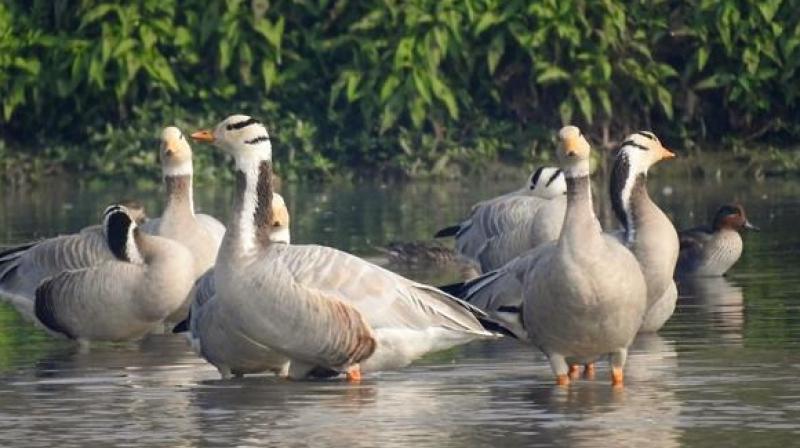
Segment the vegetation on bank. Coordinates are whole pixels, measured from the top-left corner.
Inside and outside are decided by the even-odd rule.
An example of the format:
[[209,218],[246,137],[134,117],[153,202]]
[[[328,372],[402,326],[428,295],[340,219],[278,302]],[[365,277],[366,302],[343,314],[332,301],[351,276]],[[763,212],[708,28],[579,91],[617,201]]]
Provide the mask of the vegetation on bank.
[[[800,0],[712,0],[684,1],[564,0],[523,1],[519,0],[141,0],[130,2],[103,0],[14,0],[0,3],[0,169],[10,180],[57,169],[110,176],[152,175],[157,172],[155,138],[164,125],[175,124],[187,129],[211,125],[231,112],[246,112],[266,120],[274,137],[279,168],[286,176],[385,172],[415,175],[452,173],[489,160],[519,161],[547,157],[553,129],[568,121],[582,126],[598,145],[609,145],[634,128],[651,128],[672,146],[690,149],[695,141],[731,148],[748,148],[755,142],[775,149],[797,141],[800,136],[800,76]],[[219,175],[217,154],[196,148],[202,175]],[[771,149],[771,159],[798,166],[798,153]]]

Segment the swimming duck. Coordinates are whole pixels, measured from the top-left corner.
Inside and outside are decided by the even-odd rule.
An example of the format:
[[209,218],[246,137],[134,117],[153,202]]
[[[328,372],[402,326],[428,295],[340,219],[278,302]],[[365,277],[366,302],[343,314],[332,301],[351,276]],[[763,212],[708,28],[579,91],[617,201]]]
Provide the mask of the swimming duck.
[[222,244],[214,274],[217,301],[233,330],[252,341],[254,345],[283,355],[290,359],[289,378],[303,378],[322,372],[332,375],[345,372],[349,381],[360,381],[362,372],[402,367],[428,352],[442,350],[477,339],[495,338],[496,334],[485,329],[478,319],[487,317],[483,312],[432,287],[412,281],[352,255],[329,247],[310,245],[275,244],[270,239],[272,219],[272,148],[267,130],[257,119],[244,115],[232,115],[212,129],[192,133],[195,140],[212,144],[234,157],[236,185],[232,217]]
[[720,206],[710,226],[701,226],[679,232],[680,246],[680,252],[677,265],[676,276],[722,276],[737,262],[741,255],[743,248],[743,242],[739,232],[743,230],[761,230],[749,222],[741,205],[735,204]]
[[489,238],[505,233],[526,223],[534,217],[537,209],[551,199],[563,196],[566,190],[564,179],[560,169],[553,167],[540,167],[531,174],[528,184],[524,188],[478,203],[473,206],[467,219],[456,225],[439,230],[435,235],[436,238],[451,236],[456,237],[456,249],[457,253],[478,262],[478,256]]
[[674,158],[675,154],[664,147],[656,136],[648,131],[639,131],[628,136],[621,145],[615,158],[609,185],[612,207],[617,218],[623,226],[622,242],[633,252],[639,262],[647,283],[648,293],[648,308],[640,332],[654,332],[659,330],[673,313],[678,297],[677,288],[673,278],[679,250],[678,235],[671,221],[651,199],[646,187],[648,170],[659,161]]
[[[148,235],[139,230],[133,216],[123,205],[111,205],[104,214],[103,232],[107,249],[114,259],[99,262],[88,267],[64,269],[42,280],[35,290],[34,312],[38,321],[53,333],[83,342],[94,341],[119,341],[134,340],[143,336],[177,309],[185,300],[191,289],[194,278],[184,267],[192,263],[192,255],[182,245],[169,239]],[[37,251],[37,245],[30,250]]]

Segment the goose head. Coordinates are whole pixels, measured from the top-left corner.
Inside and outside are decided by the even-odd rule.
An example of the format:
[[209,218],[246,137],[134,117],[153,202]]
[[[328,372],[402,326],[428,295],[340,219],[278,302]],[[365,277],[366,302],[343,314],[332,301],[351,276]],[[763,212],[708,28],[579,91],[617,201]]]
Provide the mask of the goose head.
[[269,135],[264,125],[257,119],[250,116],[237,114],[228,117],[219,123],[212,129],[199,130],[190,135],[194,140],[211,144],[231,155],[236,162],[238,168],[243,169],[256,165],[262,161],[272,161],[272,150]]
[[272,218],[273,222],[271,223],[272,229],[269,237],[270,241],[288,244],[290,243],[290,228],[289,230],[290,218],[289,213],[283,197],[277,193],[273,193],[272,206],[273,211]]
[[560,164],[565,173],[565,177],[575,177],[588,176],[591,149],[589,144],[578,127],[569,125],[561,128],[558,134],[559,146],[557,153]]
[[663,160],[675,158],[676,154],[663,146],[659,139],[652,132],[646,131],[639,131],[629,135],[623,142],[617,154],[617,162],[626,161],[631,175],[646,174],[650,167]]
[[171,126],[163,129],[161,136],[160,157],[162,168],[163,176],[177,176],[192,175],[192,150],[187,140],[181,131],[176,127]]
[[712,224],[713,230],[729,229],[737,231],[746,230],[760,230],[758,227],[749,222],[742,206],[738,204],[733,204],[731,205],[724,205],[718,209]]
[[545,199],[551,199],[566,194],[566,183],[562,169],[555,167],[539,167],[530,177],[528,186],[533,196],[539,197]]
[[130,210],[125,206],[118,204],[113,204],[106,208],[103,214],[103,229],[107,244],[109,249],[116,258],[122,261],[141,264],[143,259],[136,245],[134,238],[135,232],[138,232],[136,221]]

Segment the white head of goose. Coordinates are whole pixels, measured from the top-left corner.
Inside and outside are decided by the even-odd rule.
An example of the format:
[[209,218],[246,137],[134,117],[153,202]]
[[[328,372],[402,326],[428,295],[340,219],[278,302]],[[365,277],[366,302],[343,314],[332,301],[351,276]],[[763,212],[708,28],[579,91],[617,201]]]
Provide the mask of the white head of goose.
[[540,167],[531,174],[529,181],[529,189],[533,195],[545,199],[552,199],[566,194],[566,183],[563,172],[559,167]]
[[290,359],[289,377],[296,378],[345,372],[350,380],[359,380],[361,372],[403,366],[428,352],[441,350],[479,338],[493,338],[495,334],[483,328],[479,320],[487,318],[485,313],[434,288],[414,282],[352,255],[329,247],[310,245],[274,244],[270,237],[273,222],[272,150],[266,128],[257,120],[249,116],[233,115],[217,125],[213,131],[205,130],[191,134],[194,139],[211,143],[232,155],[235,161],[237,187],[233,213],[214,271],[216,298],[233,329],[267,351],[281,353]]
[[615,159],[609,186],[610,197],[613,209],[624,230],[624,243],[634,254],[639,262],[647,283],[648,293],[648,307],[640,332],[654,332],[661,328],[673,313],[677,299],[677,287],[672,279],[678,255],[678,238],[676,230],[670,220],[649,196],[646,185],[648,170],[658,162],[676,157],[674,153],[666,148],[651,131],[638,131],[628,136],[620,146]]

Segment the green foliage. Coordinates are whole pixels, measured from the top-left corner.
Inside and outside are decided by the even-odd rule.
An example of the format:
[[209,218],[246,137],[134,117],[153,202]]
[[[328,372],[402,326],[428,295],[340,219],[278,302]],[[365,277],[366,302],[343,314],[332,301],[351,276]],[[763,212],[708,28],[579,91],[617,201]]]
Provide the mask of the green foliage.
[[[346,166],[401,170],[410,175],[445,174],[454,163],[469,166],[499,158],[518,161],[536,153],[557,127],[569,121],[583,126],[590,135],[621,134],[642,126],[686,140],[698,139],[725,140],[733,136],[789,141],[799,136],[798,115],[800,48],[800,0],[704,0],[692,2],[597,0],[370,0],[358,2],[350,0],[139,0],[131,3],[106,0],[14,0],[0,4],[0,136],[11,159],[44,158],[68,169],[137,175],[156,172],[154,137],[164,125],[208,126],[230,113],[245,112],[265,118],[284,157],[278,158],[287,176],[309,173],[328,177]],[[217,156],[201,155],[203,163]]]

